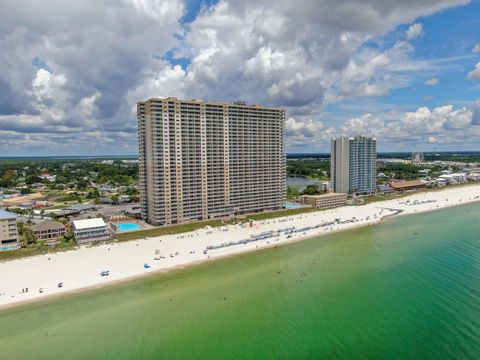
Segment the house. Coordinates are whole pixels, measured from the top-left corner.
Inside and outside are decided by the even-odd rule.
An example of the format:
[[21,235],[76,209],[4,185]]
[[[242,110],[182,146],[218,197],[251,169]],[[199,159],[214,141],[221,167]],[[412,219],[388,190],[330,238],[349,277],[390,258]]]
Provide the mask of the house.
[[32,201],[28,201],[30,202],[24,202],[17,205],[20,207],[26,209],[32,208],[32,207],[35,203]]
[[101,193],[114,193],[118,191],[118,188],[114,187],[110,184],[103,184],[99,186],[98,185],[97,190]]
[[113,205],[115,204],[115,201],[109,198],[105,197],[101,197],[100,200],[100,201],[102,204]]
[[55,182],[56,180],[56,175],[51,175],[46,173],[44,174],[39,175],[39,178],[46,180],[50,182]]
[[35,201],[33,206],[32,204],[32,209],[42,209],[46,207],[51,205],[51,204],[45,201],[36,201]]
[[119,195],[118,198],[118,203],[120,204],[127,203],[131,200],[129,195]]
[[45,184],[41,183],[34,183],[30,185],[30,188],[35,189],[40,191],[44,191],[48,190],[48,188]]
[[470,172],[468,176],[467,177],[468,180],[471,181],[479,182],[480,180],[480,172],[476,173],[477,172]]
[[390,186],[393,190],[398,191],[405,191],[418,189],[426,187],[426,183],[424,181],[418,180],[413,180],[409,181],[403,180],[398,180],[390,182]]
[[31,230],[32,230],[35,236],[36,240],[45,240],[48,242],[53,242],[58,239],[62,237],[65,233],[65,226],[60,222],[55,221],[51,220],[45,220],[31,226]]
[[19,247],[18,240],[17,224],[16,222],[17,218],[17,214],[13,213],[0,209],[0,251],[13,250],[17,249]]
[[98,241],[104,241],[112,239],[112,233],[102,218],[95,218],[89,219],[77,220],[73,221],[73,229],[76,241],[80,244],[88,243]]

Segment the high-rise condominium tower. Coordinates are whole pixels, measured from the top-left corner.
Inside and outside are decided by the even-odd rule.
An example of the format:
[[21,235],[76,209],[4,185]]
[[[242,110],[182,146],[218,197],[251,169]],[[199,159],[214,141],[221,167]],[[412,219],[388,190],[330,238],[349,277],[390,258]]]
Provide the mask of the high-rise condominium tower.
[[260,106],[247,106],[243,103],[226,103],[206,102],[198,100],[185,101],[174,98],[148,100],[137,104],[137,111],[139,131],[139,181],[142,217],[151,224],[160,225],[246,213],[282,209],[286,195],[286,159],[284,149],[285,110]]
[[353,138],[343,137],[331,140],[331,177],[332,187],[335,192],[344,193],[361,193],[359,194],[373,193],[376,189],[376,139],[362,136]]

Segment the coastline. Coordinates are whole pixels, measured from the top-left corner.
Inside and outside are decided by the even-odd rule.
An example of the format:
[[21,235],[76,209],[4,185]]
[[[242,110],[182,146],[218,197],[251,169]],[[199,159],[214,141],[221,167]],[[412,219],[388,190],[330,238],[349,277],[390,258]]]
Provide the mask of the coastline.
[[[206,228],[187,233],[88,247],[84,247],[64,253],[42,255],[0,263],[0,311],[42,300],[58,298],[65,295],[76,294],[95,289],[127,282],[146,276],[169,272],[211,261],[235,256],[254,251],[281,246],[318,236],[380,223],[394,217],[444,209],[480,201],[480,183],[475,185],[450,188],[435,192],[417,193],[395,200],[382,201],[360,206],[348,206],[321,211],[255,222],[253,227],[236,225],[229,225],[218,228]],[[204,255],[203,250],[209,245],[218,245],[227,241],[242,240],[263,232],[275,231],[294,226],[299,228],[331,221],[338,218],[352,222],[339,223],[329,227],[312,229],[291,236],[283,235],[240,245],[231,246],[209,251]],[[111,276],[100,277],[99,273],[104,270],[111,270]],[[165,258],[160,260],[152,260],[158,252]],[[147,262],[152,268],[146,269],[142,266]],[[57,287],[58,282],[64,282],[62,289]],[[22,293],[22,289],[29,287],[28,293]],[[44,290],[41,294],[39,288]]]

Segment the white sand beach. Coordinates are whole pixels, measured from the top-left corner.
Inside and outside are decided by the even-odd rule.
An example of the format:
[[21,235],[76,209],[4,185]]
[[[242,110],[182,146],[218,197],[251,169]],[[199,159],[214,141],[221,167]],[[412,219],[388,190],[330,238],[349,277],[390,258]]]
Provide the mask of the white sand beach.
[[[387,216],[397,216],[434,210],[468,203],[480,200],[480,184],[448,188],[440,191],[417,193],[397,200],[383,201],[361,206],[348,206],[322,211],[255,222],[251,228],[248,224],[240,225],[230,225],[218,228],[206,228],[192,232],[88,247],[84,246],[76,250],[9,261],[0,263],[0,308],[6,307],[54,295],[83,290],[161,271],[166,271],[204,261],[278,245],[336,231],[377,223]],[[109,271],[109,276],[100,276],[101,271]],[[219,248],[205,251],[210,246]],[[237,244],[225,245],[232,242]],[[60,282],[63,286],[57,287]]]

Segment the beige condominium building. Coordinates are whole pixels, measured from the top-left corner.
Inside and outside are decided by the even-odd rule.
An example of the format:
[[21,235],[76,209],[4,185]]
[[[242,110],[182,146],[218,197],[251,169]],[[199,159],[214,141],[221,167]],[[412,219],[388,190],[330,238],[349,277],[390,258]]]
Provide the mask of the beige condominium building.
[[185,101],[174,98],[148,100],[137,104],[139,135],[139,180],[142,217],[151,224],[162,225],[278,209],[283,207],[286,195],[286,160],[284,148],[285,124],[285,110],[260,106],[248,106],[243,103],[206,102],[198,100]]
[[337,207],[346,205],[347,201],[347,194],[339,193],[326,193],[328,194],[312,195],[303,195],[301,198],[303,203],[319,209],[323,209]]
[[5,250],[12,250],[17,249],[19,245],[18,242],[17,223],[16,225],[17,214],[13,213],[0,209],[0,251]]

